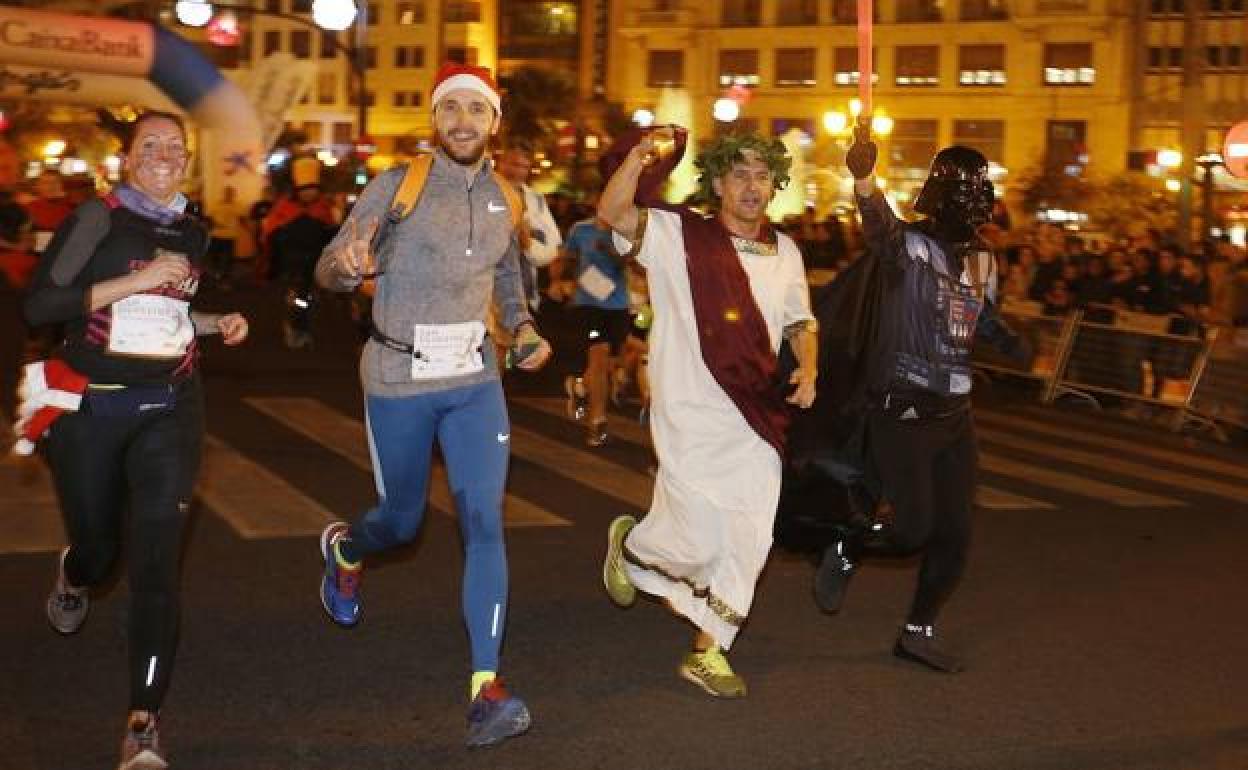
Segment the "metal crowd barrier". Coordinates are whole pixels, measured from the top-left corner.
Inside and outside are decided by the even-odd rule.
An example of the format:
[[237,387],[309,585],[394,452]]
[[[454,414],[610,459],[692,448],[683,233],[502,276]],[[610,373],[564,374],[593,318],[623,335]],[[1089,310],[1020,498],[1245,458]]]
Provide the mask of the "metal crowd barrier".
[[1152,315],[1096,305],[1059,316],[1045,315],[1039,302],[1004,302],[1000,312],[1016,331],[1030,339],[1036,356],[1027,370],[1002,359],[982,345],[977,348],[974,361],[977,369],[1025,378],[1040,383],[1040,400],[1049,405],[1062,395],[1080,398],[1099,408],[1106,404],[1144,404],[1169,411],[1170,427],[1176,431],[1193,422],[1225,438],[1220,422],[1248,428],[1248,334],[1241,338],[1245,345],[1218,345],[1218,328],[1203,328],[1180,315]]

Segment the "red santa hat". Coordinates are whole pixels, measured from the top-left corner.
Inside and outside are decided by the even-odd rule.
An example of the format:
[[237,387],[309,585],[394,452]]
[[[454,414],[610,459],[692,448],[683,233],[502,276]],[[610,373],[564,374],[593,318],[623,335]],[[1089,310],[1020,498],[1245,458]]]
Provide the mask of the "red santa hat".
[[18,389],[19,401],[15,428],[18,438],[12,449],[18,455],[29,455],[33,453],[35,445],[55,420],[65,412],[78,410],[89,379],[75,371],[62,361],[52,359],[28,364],[24,367],[22,381]]
[[488,68],[448,62],[440,67],[435,77],[431,100],[434,107],[445,95],[454,90],[467,89],[480,93],[494,109],[501,116],[501,98],[497,84]]

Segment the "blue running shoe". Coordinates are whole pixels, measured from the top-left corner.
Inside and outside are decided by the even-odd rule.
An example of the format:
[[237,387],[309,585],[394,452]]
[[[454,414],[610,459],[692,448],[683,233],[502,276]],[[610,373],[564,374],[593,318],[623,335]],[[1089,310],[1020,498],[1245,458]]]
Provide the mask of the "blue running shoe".
[[321,534],[320,545],[325,567],[320,593],[323,607],[335,623],[345,627],[353,627],[358,621],[360,612],[359,595],[359,587],[362,574],[362,564],[347,566],[341,563],[337,557],[335,546],[340,540],[347,539],[348,525],[343,522],[334,522],[327,526]]
[[468,747],[483,747],[495,745],[508,738],[525,733],[531,725],[531,716],[523,700],[509,694],[497,677],[483,686],[469,707],[467,741]]

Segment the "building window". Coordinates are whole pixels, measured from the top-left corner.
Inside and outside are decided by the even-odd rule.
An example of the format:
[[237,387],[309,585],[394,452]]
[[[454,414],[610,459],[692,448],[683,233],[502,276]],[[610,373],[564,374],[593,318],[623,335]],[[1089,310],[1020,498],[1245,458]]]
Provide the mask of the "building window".
[[337,78],[336,73],[332,72],[320,71],[317,76],[317,103],[321,105],[331,105],[337,102]]
[[1226,47],[1226,65],[1228,69],[1240,69],[1244,66],[1243,49],[1241,45],[1232,45]]
[[923,178],[938,147],[938,139],[939,121],[931,119],[897,119],[888,146],[891,167],[903,177]]
[[460,64],[472,66],[477,66],[479,59],[479,50],[475,47],[448,47],[446,50],[446,57],[448,61]]
[[395,50],[394,65],[397,68],[423,68],[425,65],[424,48],[421,46],[412,46],[396,46]]
[[816,136],[815,129],[815,122],[813,119],[801,118],[775,118],[771,120],[771,136],[779,139],[792,129],[796,129],[803,133],[808,140]]
[[988,161],[1004,166],[1004,154],[1005,122],[1001,120],[954,120],[953,144],[968,146],[980,151]]
[[311,56],[311,34],[310,30],[304,29],[295,29],[291,31],[290,45],[292,53],[296,59],[309,59]]
[[801,26],[818,24],[818,6],[816,0],[777,0],[776,24],[783,26]]
[[338,56],[337,33],[330,31],[322,31],[320,35],[320,58],[325,59],[332,59]]
[[[521,2],[510,5],[504,16],[502,33],[504,37],[562,37],[574,39],[579,28],[579,8],[575,3],[569,2],[543,0],[539,2]],[[538,51],[535,55],[540,57],[549,53],[550,40],[535,43]]]
[[1220,15],[1243,14],[1245,9],[1245,4],[1244,0],[1208,0],[1208,10],[1210,14]]
[[[857,6],[858,0],[832,0],[832,22],[836,24],[856,24],[857,18]],[[879,3],[873,4],[873,21],[879,23]]]
[[718,83],[720,87],[728,87],[736,85],[745,86],[758,86],[760,82],[759,71],[759,54],[757,50],[741,49],[721,50],[719,57],[719,70]]
[[1170,47],[1150,46],[1147,51],[1146,72],[1162,72],[1182,68],[1182,47]]
[[895,83],[899,86],[936,86],[939,81],[940,47],[933,46],[898,46],[895,50]]
[[939,22],[943,20],[941,7],[944,0],[899,0],[897,7],[897,22]]
[[1151,16],[1161,16],[1182,15],[1184,12],[1184,0],[1150,0],[1150,5],[1149,7]]
[[282,13],[282,7],[281,0],[265,0],[264,5],[264,11],[271,13]]
[[474,0],[447,0],[444,9],[444,16],[443,21],[449,23],[481,22],[481,3]]
[[[854,85],[860,83],[860,73],[858,67],[858,49],[854,47],[836,47],[834,51],[834,68],[833,79],[835,84],[841,86]],[[878,60],[878,49],[872,48],[872,64],[874,69]],[[872,73],[872,83],[878,82],[879,77],[878,70]]]
[[291,13],[311,13],[313,4],[312,0],[291,0]]
[[1243,48],[1239,45],[1227,45],[1223,46],[1209,46],[1207,50],[1207,64],[1210,69],[1223,70],[1240,70],[1243,66]]
[[[374,107],[376,103],[376,93],[372,90],[368,90],[366,93],[366,107]],[[358,106],[358,89],[353,87],[350,91],[348,102],[350,106]]]
[[263,38],[263,55],[268,56],[281,51],[281,30],[265,30]]
[[998,44],[980,44],[959,46],[959,83],[964,86],[1001,86],[1006,84],[1005,55],[1005,46]]
[[1009,16],[1005,0],[962,0],[960,13],[961,21],[987,21],[1006,20]]
[[1088,162],[1086,142],[1086,121],[1048,121],[1046,134],[1045,163],[1046,169],[1057,171],[1073,176],[1081,176],[1084,168]]
[[366,68],[371,69],[376,69],[378,65],[378,47],[374,45],[367,45],[364,49],[364,63]]
[[684,51],[652,50],[648,52],[647,75],[647,86],[652,88],[669,87],[679,87],[684,85],[683,69],[684,59]]
[[761,22],[761,0],[723,0],[721,25],[727,27],[759,26]]
[[1092,85],[1095,81],[1095,69],[1093,63],[1093,47],[1091,43],[1051,43],[1044,46],[1044,82],[1048,85],[1071,86],[1083,86]]
[[420,91],[395,91],[392,95],[392,106],[396,108],[414,108],[422,106],[422,95]]
[[426,20],[425,15],[425,4],[422,2],[399,2],[396,7],[396,20],[399,25],[413,25],[424,24]]
[[815,63],[816,53],[814,48],[799,48],[797,49],[776,49],[775,54],[775,85],[779,87],[813,87],[816,83],[816,72]]
[[349,122],[334,122],[332,125],[332,143],[336,145],[352,144],[355,133],[353,124]]

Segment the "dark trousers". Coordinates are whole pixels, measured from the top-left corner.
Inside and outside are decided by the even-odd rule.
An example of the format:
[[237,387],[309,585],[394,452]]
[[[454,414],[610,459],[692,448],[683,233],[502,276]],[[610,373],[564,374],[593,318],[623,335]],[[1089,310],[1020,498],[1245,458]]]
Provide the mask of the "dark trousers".
[[868,417],[868,443],[871,460],[882,484],[883,494],[894,506],[895,518],[888,537],[868,552],[877,555],[898,555],[922,552],[917,588],[907,622],[924,625],[933,624],[944,600],[950,595],[963,570],[970,538],[970,519],[976,484],[977,454],[972,420],[968,409],[949,416],[929,419],[901,420],[875,409]]
[[128,538],[130,607],[129,626],[130,709],[158,711],[168,688],[176,651],[179,616],[179,567],[182,539],[200,458],[203,429],[202,393],[196,383],[183,386],[173,409],[144,411],[130,416],[104,416],[93,412],[88,398],[79,412],[66,414],[53,424],[47,444],[47,454],[69,537],[70,549],[65,562],[66,577],[72,586],[95,586],[107,579],[118,554],[123,534]]

